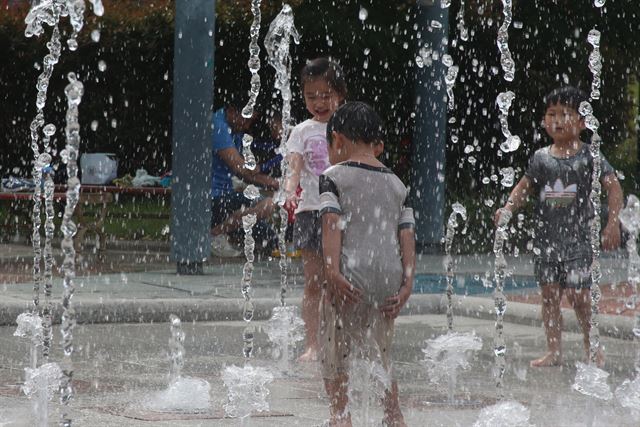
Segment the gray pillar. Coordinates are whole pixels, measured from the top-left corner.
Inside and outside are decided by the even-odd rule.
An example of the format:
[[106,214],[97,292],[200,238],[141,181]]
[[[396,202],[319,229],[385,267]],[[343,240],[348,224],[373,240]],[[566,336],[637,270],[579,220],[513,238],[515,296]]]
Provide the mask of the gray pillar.
[[[420,45],[432,49],[437,55],[431,64],[427,62],[423,68],[416,67],[416,113],[413,143],[411,183],[413,205],[416,217],[416,238],[418,250],[422,252],[439,252],[444,231],[445,175],[445,159],[447,116],[446,90],[444,80],[446,68],[441,61],[441,56],[447,52],[447,44],[443,42],[443,38],[448,37],[448,9],[441,9],[439,1],[427,0],[418,0],[417,5],[417,20],[418,30],[421,34]],[[443,28],[432,28],[431,21],[438,21]]]
[[202,262],[210,255],[211,185],[212,139],[211,120],[213,104],[213,77],[215,14],[215,0],[176,0],[175,13],[173,111],[172,174],[171,253],[172,260],[176,261],[178,274],[202,274]]

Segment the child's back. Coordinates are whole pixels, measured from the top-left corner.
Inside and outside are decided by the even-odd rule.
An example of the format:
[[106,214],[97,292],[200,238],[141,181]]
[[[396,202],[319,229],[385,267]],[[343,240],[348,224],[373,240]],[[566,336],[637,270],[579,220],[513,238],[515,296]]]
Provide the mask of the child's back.
[[403,270],[398,239],[398,229],[404,225],[413,227],[413,220],[411,209],[405,207],[407,196],[407,189],[397,176],[387,167],[377,167],[358,162],[348,161],[333,166],[325,171],[321,180],[320,188],[323,211],[329,210],[340,214],[342,218],[340,225],[343,232],[340,268],[346,278],[356,287],[364,291],[364,301],[381,307],[386,298],[396,293],[402,283]]

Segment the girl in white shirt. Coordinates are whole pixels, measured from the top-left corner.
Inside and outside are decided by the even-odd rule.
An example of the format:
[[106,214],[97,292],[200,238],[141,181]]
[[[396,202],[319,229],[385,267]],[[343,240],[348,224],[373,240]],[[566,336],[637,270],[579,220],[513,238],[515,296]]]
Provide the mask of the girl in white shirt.
[[[327,122],[337,107],[343,103],[347,94],[347,90],[343,71],[337,63],[327,58],[318,58],[308,62],[301,72],[301,86],[306,108],[313,117],[294,127],[287,142],[289,170],[285,184],[287,196],[286,207],[295,206],[296,222],[294,228],[294,242],[302,254],[305,284],[302,308],[302,315],[305,325],[307,338],[305,352],[300,356],[299,361],[310,361],[317,360],[318,346],[318,334],[320,318],[319,308],[324,280],[322,250],[319,190],[319,177],[329,165],[326,131]],[[299,185],[303,191],[299,197],[295,194]]]

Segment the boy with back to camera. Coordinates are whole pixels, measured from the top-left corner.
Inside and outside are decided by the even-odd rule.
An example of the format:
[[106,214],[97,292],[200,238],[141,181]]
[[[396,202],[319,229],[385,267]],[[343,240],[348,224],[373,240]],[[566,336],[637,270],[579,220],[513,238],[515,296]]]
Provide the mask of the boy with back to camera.
[[[553,91],[545,97],[546,108],[543,125],[553,143],[536,151],[531,159],[525,174],[512,191],[504,208],[513,212],[520,208],[531,194],[539,195],[535,206],[534,271],[542,292],[542,317],[546,335],[548,352],[530,363],[532,367],[559,366],[562,362],[561,340],[562,318],[560,305],[563,293],[573,307],[583,333],[583,342],[588,361],[590,344],[589,337],[591,310],[590,287],[592,282],[590,268],[593,256],[590,239],[590,222],[595,214],[590,200],[593,160],[588,144],[581,142],[580,134],[585,128],[584,118],[578,112],[579,104],[588,99],[585,93],[573,87],[563,87]],[[620,232],[618,215],[622,206],[622,191],[614,170],[602,155],[600,181],[603,189],[608,195],[608,221],[602,232],[602,249],[609,250],[617,248],[620,244]],[[604,353],[598,348],[597,361],[598,366],[604,365]],[[502,210],[497,210],[495,217],[496,223]]]
[[330,426],[351,426],[350,415],[347,411],[350,355],[356,351],[368,360],[379,362],[385,371],[384,426],[406,426],[399,406],[397,382],[391,380],[391,350],[395,319],[411,294],[414,279],[415,261],[414,219],[412,209],[407,206],[407,189],[393,173],[376,159],[382,146],[381,120],[372,108],[362,102],[349,102],[338,108],[329,121],[327,127],[330,167],[320,176],[320,193],[324,266],[327,283],[322,301],[320,332],[320,356],[325,387],[330,400]]

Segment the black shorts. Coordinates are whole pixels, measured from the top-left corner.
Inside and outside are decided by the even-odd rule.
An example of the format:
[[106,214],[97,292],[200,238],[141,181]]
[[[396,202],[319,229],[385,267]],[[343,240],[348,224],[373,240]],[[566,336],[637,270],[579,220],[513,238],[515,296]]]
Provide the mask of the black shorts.
[[293,235],[294,239],[294,243],[297,249],[301,249],[322,253],[321,220],[318,210],[306,211],[296,213],[295,218],[294,231]]
[[534,270],[536,278],[540,286],[552,283],[558,283],[561,288],[590,288],[592,281],[590,269],[591,263],[591,257],[583,257],[565,261],[553,261],[536,259],[534,263]]

